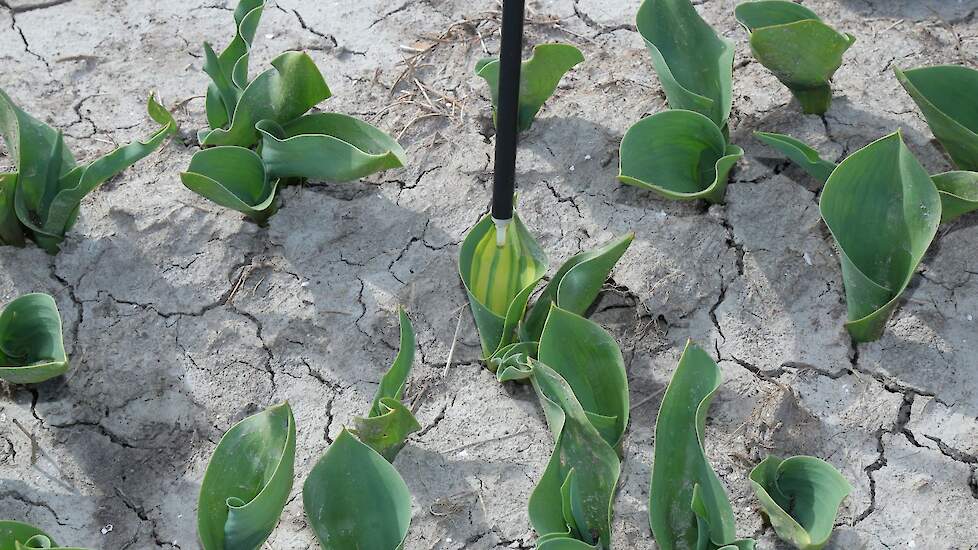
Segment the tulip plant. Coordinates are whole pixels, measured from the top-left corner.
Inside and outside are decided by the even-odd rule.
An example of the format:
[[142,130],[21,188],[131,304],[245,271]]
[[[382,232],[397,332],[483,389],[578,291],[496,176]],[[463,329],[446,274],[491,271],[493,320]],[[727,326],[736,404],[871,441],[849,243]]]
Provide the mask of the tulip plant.
[[642,119],[627,131],[621,143],[619,180],[623,183],[651,190],[667,198],[679,200],[702,199],[712,203],[722,203],[730,170],[744,154],[741,148],[728,142],[727,122],[732,104],[732,84],[733,44],[720,36],[701,18],[689,0],[645,0],[637,15],[637,27],[653,57],[653,64],[665,91],[671,110]]
[[0,550],[86,550],[78,547],[67,547],[58,545],[51,537],[41,530],[31,525],[21,522],[0,520]]
[[54,299],[47,294],[33,293],[19,297],[8,304],[0,314],[0,378],[14,384],[39,383],[65,373],[69,367],[69,361],[64,348],[61,317]]
[[779,537],[800,550],[819,550],[827,544],[833,529],[839,506],[852,489],[848,481],[831,465],[820,459],[808,456],[796,456],[785,459],[769,456],[750,472],[750,479],[755,492]]
[[0,174],[0,245],[25,246],[25,239],[30,239],[50,254],[56,254],[69,231],[77,220],[81,201],[89,193],[159,147],[167,137],[177,131],[177,125],[170,113],[150,95],[147,106],[148,115],[162,126],[144,141],[121,146],[110,153],[89,163],[79,165],[64,143],[62,133],[34,118],[16,106],[9,96],[0,89],[0,131],[15,162],[15,172]]
[[749,33],[751,49],[756,59],[788,87],[806,114],[824,114],[830,106],[832,97],[831,79],[841,65],[843,55],[856,41],[852,35],[840,33],[824,23],[813,11],[799,4],[785,0],[762,0],[739,4],[735,12],[738,20]]
[[[555,91],[561,79],[571,68],[584,61],[583,55],[577,47],[565,44],[543,44],[535,46],[533,56],[522,63],[521,72],[517,129],[521,131],[529,130],[538,112]],[[498,58],[484,58],[476,64],[476,74],[489,84],[493,107],[496,108],[498,96],[500,63]]]
[[[388,373],[384,376],[367,418],[354,419],[356,430],[344,429],[315,466],[304,483],[303,502],[311,524],[323,548],[375,548],[379,550],[399,548],[406,535],[411,515],[411,500],[406,484],[390,463],[403,445],[407,436],[420,428],[412,413],[400,401],[414,357],[415,338],[408,316],[401,310],[401,349]],[[293,486],[296,434],[295,422],[289,403],[282,403],[245,419],[233,426],[220,441],[209,463],[202,483],[198,505],[198,532],[204,550],[257,550],[274,530]]]
[[264,224],[277,209],[277,189],[295,178],[311,178],[334,181],[352,181],[379,171],[402,166],[405,161],[404,151],[397,142],[380,130],[356,118],[337,113],[308,112],[332,94],[313,60],[303,52],[285,52],[271,62],[272,67],[249,81],[248,68],[251,47],[264,6],[264,0],[241,0],[234,13],[237,34],[219,55],[205,42],[205,71],[211,78],[206,97],[206,110],[209,127],[197,133],[202,150],[195,154],[188,169],[180,176],[186,187],[222,206],[239,211],[257,223]]
[[655,443],[649,502],[650,525],[658,547],[664,550],[700,549],[721,550],[752,550],[756,543],[750,539],[737,539],[733,511],[719,478],[708,463],[703,446],[707,412],[722,379],[719,368],[706,352],[691,342],[686,347],[662,400],[655,427]]

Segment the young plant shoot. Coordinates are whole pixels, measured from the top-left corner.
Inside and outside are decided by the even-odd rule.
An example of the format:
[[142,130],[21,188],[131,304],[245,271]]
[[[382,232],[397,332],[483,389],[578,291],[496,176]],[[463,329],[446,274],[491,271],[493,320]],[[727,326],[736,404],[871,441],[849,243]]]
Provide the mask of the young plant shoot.
[[64,143],[62,134],[18,108],[7,94],[0,89],[0,131],[15,162],[15,172],[0,174],[0,245],[24,246],[26,239],[30,239],[50,254],[56,254],[69,231],[77,221],[81,200],[104,182],[120,173],[159,147],[167,137],[177,131],[177,125],[171,114],[150,95],[147,106],[148,115],[162,126],[145,140],[120,147],[110,153],[87,164],[79,165]]
[[193,156],[189,169],[180,176],[186,187],[222,206],[239,211],[257,223],[264,224],[277,209],[277,189],[293,178],[310,178],[340,182],[355,180],[382,170],[403,166],[406,156],[399,144],[382,131],[358,119],[338,113],[306,113],[332,95],[317,66],[305,52],[285,52],[271,62],[272,67],[248,81],[248,66],[250,50],[264,6],[264,0],[241,0],[234,13],[237,32],[228,46],[219,55],[205,42],[205,72],[212,78],[205,98],[209,128],[197,132],[202,151]]
[[978,70],[966,67],[945,65],[920,68],[903,71],[894,66],[896,77],[919,107],[932,131],[951,158],[955,166],[961,170],[978,171],[978,110],[975,106],[975,98],[978,93]]
[[400,400],[413,363],[415,348],[415,337],[410,321],[403,309],[399,313],[401,327],[399,352],[392,366],[382,379],[367,418],[355,418],[356,430],[344,429],[311,471],[303,486],[303,506],[321,545],[325,550],[354,548],[392,550],[401,548],[408,531],[411,518],[411,496],[405,482],[391,464],[410,433],[421,429],[412,413]]
[[738,5],[735,12],[738,20],[750,34],[750,45],[755,58],[784,84],[801,104],[804,113],[822,115],[828,110],[832,98],[831,79],[842,63],[842,57],[856,40],[851,34],[841,34],[826,24],[811,10],[799,4],[785,0],[761,0]]
[[[564,44],[544,44],[535,46],[532,58],[522,62],[518,108],[518,132],[529,130],[537,114],[545,103],[554,93],[561,79],[571,68],[584,61],[583,54],[575,46]],[[496,58],[484,58],[476,64],[476,74],[489,84],[493,108],[497,108],[498,100],[500,61]]]
[[201,485],[197,514],[199,539],[204,550],[224,550],[230,548],[245,550],[255,550],[261,547],[275,527],[287,501],[293,484],[296,428],[291,409],[286,402],[248,417],[234,425],[221,439],[210,460]]
[[751,483],[764,511],[779,537],[799,550],[819,550],[826,545],[831,535],[839,507],[852,488],[848,481],[830,464],[818,458],[807,456],[796,456],[785,459],[769,456],[750,472]]
[[78,547],[67,547],[58,545],[51,537],[41,530],[31,525],[21,522],[0,520],[0,550],[86,550]]
[[704,549],[715,550],[752,550],[756,544],[751,539],[737,539],[733,511],[719,478],[708,463],[703,446],[705,425],[708,409],[721,381],[720,370],[707,353],[690,341],[686,347],[662,400],[655,428],[655,444],[649,503],[650,525],[658,547],[664,550]]
[[65,373],[69,367],[69,362],[64,348],[61,317],[54,299],[47,294],[33,293],[19,297],[8,304],[0,314],[0,378],[12,384],[25,384],[42,382]]

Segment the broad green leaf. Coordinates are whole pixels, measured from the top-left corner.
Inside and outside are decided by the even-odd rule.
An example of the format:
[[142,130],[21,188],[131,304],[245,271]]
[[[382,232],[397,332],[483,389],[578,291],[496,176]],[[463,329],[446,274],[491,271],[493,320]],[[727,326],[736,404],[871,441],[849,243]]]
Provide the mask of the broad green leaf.
[[398,143],[382,131],[353,117],[337,113],[318,113],[304,116],[281,125],[271,120],[264,120],[258,123],[257,127],[262,136],[261,156],[270,177],[299,177],[338,182],[355,180],[379,171],[403,166],[406,161],[405,153]]
[[978,70],[960,66],[943,65],[913,69],[904,71],[894,67],[897,78],[921,110],[935,136],[943,146],[959,170],[978,171],[978,103],[974,100],[978,92]]
[[843,161],[826,182],[820,201],[821,214],[838,245],[847,300],[848,316],[847,328],[856,342],[872,341],[880,337],[890,316],[936,233],[942,214],[941,199],[933,182],[905,145],[901,134],[897,132],[868,145]]
[[205,42],[205,71],[211,76],[212,82],[207,91],[206,100],[206,111],[209,124],[212,129],[225,127],[230,121],[241,93],[247,84],[249,54],[265,4],[265,0],[241,0],[234,12],[234,17],[236,32],[235,36],[225,50],[219,55],[215,54],[210,45]]
[[[548,268],[547,258],[535,240],[523,224],[518,215],[514,212],[513,222],[508,225],[504,245],[499,248],[496,243],[496,228],[488,214],[465,237],[460,249],[459,266],[460,276],[466,289],[483,350],[483,357],[488,360],[499,349],[513,342],[517,325],[522,318],[530,295]],[[489,362],[488,367],[494,368],[493,362]]]
[[623,358],[617,342],[610,334],[594,322],[556,306],[552,306],[539,345],[538,360],[549,366],[566,381],[593,424],[611,447],[618,449],[628,423],[629,411],[628,383]]
[[41,530],[31,525],[16,521],[0,520],[0,550],[85,550],[77,547],[61,547],[48,535]]
[[822,159],[817,151],[799,140],[787,135],[763,132],[755,132],[755,136],[761,141],[782,153],[811,176],[822,183],[826,182],[837,165],[832,162]]
[[298,118],[320,102],[330,97],[331,93],[319,70],[309,56],[303,52],[284,52],[271,62],[273,68],[262,73],[249,83],[240,95],[229,127],[202,131],[197,134],[202,146],[233,145],[244,147],[254,146],[259,140],[256,124],[265,119],[282,124]]
[[730,170],[745,153],[739,146],[728,144],[719,128],[707,117],[694,111],[680,110],[669,110],[649,116],[637,122],[626,133],[621,143],[619,182],[651,190],[667,198],[678,200],[702,199],[712,203],[723,202]]
[[181,173],[181,180],[186,187],[220,205],[241,212],[257,223],[264,225],[277,208],[277,191],[279,179],[269,179],[261,158],[254,152],[246,148],[234,146],[221,146],[202,150],[194,154],[186,172]]
[[552,304],[573,313],[584,314],[596,298],[615,265],[630,245],[634,237],[634,233],[629,233],[598,248],[580,253],[567,260],[560,268],[544,289],[520,326],[521,341],[539,341],[546,320]]
[[649,505],[650,523],[657,545],[663,550],[712,550],[730,545],[747,549],[753,548],[753,541],[737,541],[732,509],[719,479],[708,462],[703,447],[707,412],[721,381],[720,371],[715,362],[700,348],[689,341],[662,400],[655,428],[655,442]]
[[530,379],[543,408],[549,427],[555,439],[554,450],[543,475],[531,495],[529,506],[530,521],[543,542],[572,538],[603,548],[610,548],[612,504],[621,466],[617,454],[592,423],[568,382],[546,364],[532,358],[499,370],[496,377],[501,381]]
[[537,545],[537,550],[601,550],[602,547],[600,543],[592,545],[586,543],[579,540],[567,537],[550,538],[542,542],[538,538]]
[[25,243],[23,230],[16,215],[15,204],[15,195],[18,176],[16,172],[0,174],[0,245],[9,245],[22,247]]
[[[535,117],[545,103],[554,93],[561,79],[571,68],[584,61],[583,54],[575,46],[564,44],[542,44],[534,47],[533,55],[529,60],[523,61],[521,67],[519,100],[518,131],[526,131],[531,127]],[[498,102],[499,68],[499,58],[486,58],[479,61],[476,66],[476,74],[487,82],[490,88],[491,98],[494,110]]]
[[952,171],[932,176],[933,181],[940,195],[942,206],[941,222],[946,223],[973,211],[978,210],[978,172]]
[[327,550],[352,549],[391,549],[400,548],[406,536],[411,518],[411,497],[407,486],[393,466],[382,456],[344,429],[311,471],[303,486],[303,505],[312,527],[322,547]]
[[751,471],[750,479],[755,492],[779,537],[800,550],[819,550],[826,545],[831,535],[839,507],[852,488],[848,481],[830,464],[818,458],[807,456],[795,456],[784,460],[770,456]]
[[295,421],[288,403],[283,403],[246,418],[233,426],[222,438],[212,456],[202,481],[198,505],[198,533],[204,550],[253,550],[259,548],[275,528],[292,488],[296,437]]
[[400,402],[414,359],[416,343],[415,335],[409,318],[403,309],[399,309],[400,331],[400,346],[399,351],[392,365],[381,381],[367,417],[354,417],[356,429],[352,432],[363,442],[392,462],[404,444],[408,435],[422,428],[411,411]]
[[734,47],[730,40],[720,37],[699,15],[689,0],[644,0],[637,14],[637,29],[644,39],[653,58],[653,64],[664,89],[671,108],[695,111],[708,117],[721,129],[726,126],[732,103],[732,71]]
[[751,50],[760,63],[773,72],[778,79],[788,87],[801,104],[804,112],[808,114],[824,114],[831,104],[832,92],[830,84],[832,77],[841,65],[843,56],[856,40],[853,36],[839,33],[824,23],[815,13],[801,5],[785,0],[762,0],[738,5],[735,12],[738,20],[750,34]]
[[38,383],[65,373],[69,367],[68,358],[64,349],[61,317],[54,299],[47,294],[33,293],[19,297],[8,304],[0,314],[0,378],[14,384]]

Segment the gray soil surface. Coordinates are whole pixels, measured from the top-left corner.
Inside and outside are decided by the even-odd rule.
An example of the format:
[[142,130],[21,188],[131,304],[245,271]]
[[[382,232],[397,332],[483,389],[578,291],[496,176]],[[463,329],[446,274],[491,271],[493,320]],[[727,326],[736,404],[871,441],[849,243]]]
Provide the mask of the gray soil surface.
[[[486,87],[472,72],[477,58],[498,50],[498,5],[492,1],[269,0],[251,64],[255,72],[283,49],[307,49],[336,94],[322,108],[361,116],[400,138],[410,166],[346,184],[313,183],[284,190],[281,211],[264,230],[184,189],[178,177],[197,148],[194,133],[204,125],[202,41],[225,45],[234,32],[229,0],[154,2],[147,0],[0,0],[0,71],[3,87],[23,108],[63,131],[77,157],[88,159],[152,131],[143,102],[156,89],[182,125],[182,135],[88,197],[62,254],[52,258],[35,247],[0,249],[0,304],[32,290],[52,293],[61,308],[73,368],[66,376],[35,386],[0,386],[0,517],[32,522],[66,543],[103,549],[196,548],[195,501],[204,469],[218,439],[232,423],[275,402],[291,401],[299,429],[293,497],[266,549],[317,548],[301,507],[300,484],[344,424],[366,407],[397,346],[396,306],[403,303],[416,323],[420,350],[408,393],[418,403],[422,426],[395,462],[415,497],[407,549],[493,549],[533,547],[525,503],[552,450],[552,440],[530,388],[499,384],[479,363],[478,340],[457,274],[458,243],[487,208],[493,142]],[[819,455],[839,467],[856,488],[841,510],[831,549],[978,549],[978,253],[978,216],[965,216],[942,230],[880,342],[853,347],[843,327],[846,306],[837,255],[817,208],[820,185],[751,137],[756,129],[794,134],[837,159],[898,128],[931,172],[951,168],[890,68],[942,63],[974,65],[978,56],[978,2],[971,0],[809,0],[804,3],[858,39],[835,79],[836,100],[826,117],[803,116],[786,89],[751,57],[730,0],[696,2],[705,19],[737,43],[731,137],[748,152],[733,174],[725,206],[669,202],[615,182],[620,137],[641,115],[665,109],[665,99],[633,20],[639,0],[531,0],[527,45],[561,40],[581,47],[588,60],[569,74],[523,140],[519,158],[521,213],[556,265],[573,254],[631,230],[637,234],[592,315],[619,339],[628,364],[633,410],[615,516],[615,549],[652,549],[647,514],[653,426],[661,396],[687,337],[715,352],[725,378],[707,423],[706,451],[730,494],[741,534],[757,537],[761,549],[785,548],[763,520],[746,475],[767,453]],[[445,366],[460,312],[464,313],[454,360]]]

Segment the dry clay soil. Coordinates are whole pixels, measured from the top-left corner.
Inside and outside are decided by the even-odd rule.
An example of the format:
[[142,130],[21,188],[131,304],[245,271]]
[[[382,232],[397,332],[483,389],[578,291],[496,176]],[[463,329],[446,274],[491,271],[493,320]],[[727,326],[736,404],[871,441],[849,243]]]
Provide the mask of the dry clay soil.
[[[0,398],[0,516],[40,525],[62,543],[103,549],[196,548],[195,503],[205,466],[220,437],[236,420],[285,399],[295,408],[298,436],[294,493],[266,549],[317,548],[301,507],[300,483],[343,426],[364,411],[397,346],[396,307],[404,304],[418,331],[419,353],[406,398],[416,403],[422,426],[395,461],[413,494],[413,517],[406,549],[492,549],[533,547],[525,503],[550,454],[552,439],[530,388],[500,384],[480,365],[478,340],[455,267],[459,241],[487,209],[493,142],[486,87],[472,72],[478,58],[498,50],[498,4],[487,0],[341,1],[270,0],[259,32],[251,70],[263,70],[278,51],[303,48],[316,60],[336,95],[321,107],[362,117],[399,137],[409,156],[408,166],[344,185],[318,182],[284,189],[282,209],[264,229],[185,190],[178,177],[197,148],[195,131],[204,124],[201,42],[228,43],[234,29],[228,0],[151,1],[147,0],[0,0],[0,71],[3,87],[22,107],[64,132],[77,157],[87,159],[152,132],[142,104],[155,89],[181,122],[182,135],[88,197],[62,253],[53,258],[35,247],[0,249],[0,304],[33,290],[52,293],[62,311],[72,368],[66,376],[36,386],[3,386]],[[725,379],[708,417],[705,448],[731,497],[741,535],[756,536],[762,549],[783,548],[760,513],[746,475],[766,454],[811,454],[833,462],[855,486],[841,510],[831,549],[978,549],[978,364],[978,216],[967,216],[942,229],[881,341],[855,347],[843,329],[845,306],[838,257],[817,209],[820,185],[751,137],[756,129],[793,134],[837,160],[898,127],[931,173],[951,167],[890,68],[978,61],[978,2],[970,0],[810,0],[804,3],[858,39],[835,78],[836,100],[826,117],[803,116],[785,88],[751,57],[730,0],[701,1],[696,7],[719,32],[737,42],[731,138],[748,152],[732,176],[725,206],[676,203],[616,183],[618,141],[632,122],[667,105],[634,23],[638,0],[530,0],[527,44],[561,41],[580,46],[588,60],[569,74],[523,139],[519,159],[521,213],[556,266],[569,256],[632,230],[638,235],[595,306],[593,317],[620,340],[628,369],[633,410],[615,511],[615,549],[652,549],[647,516],[653,429],[659,402],[688,337],[716,356]],[[445,368],[460,312],[462,321],[455,353]]]

